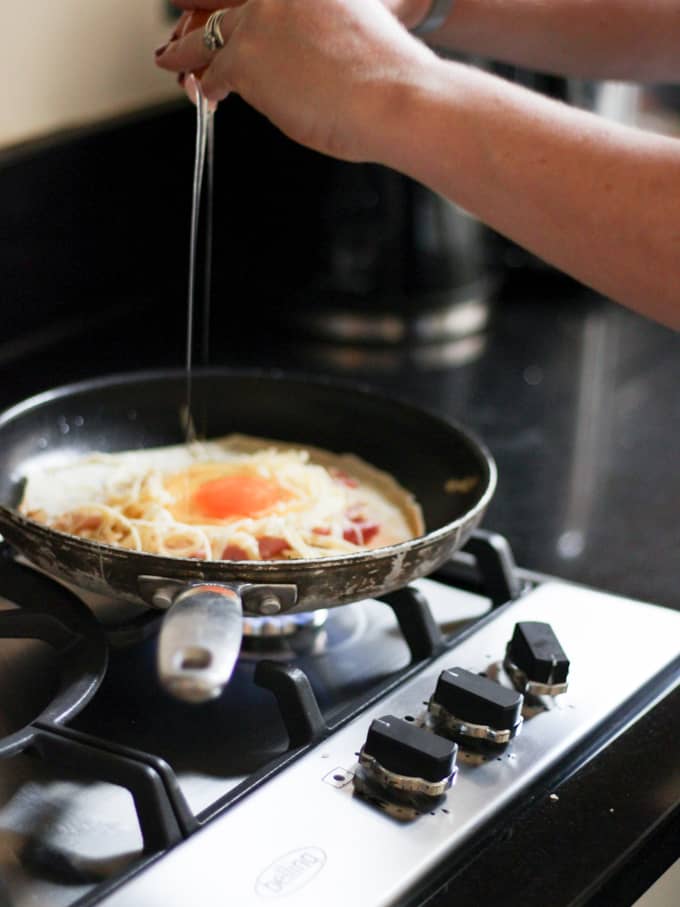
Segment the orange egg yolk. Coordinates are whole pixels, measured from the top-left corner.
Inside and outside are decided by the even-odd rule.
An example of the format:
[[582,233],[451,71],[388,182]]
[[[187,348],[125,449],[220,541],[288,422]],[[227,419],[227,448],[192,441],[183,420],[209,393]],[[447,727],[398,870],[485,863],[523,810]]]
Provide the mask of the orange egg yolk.
[[214,519],[222,519],[240,517],[252,517],[272,509],[278,502],[288,500],[291,495],[275,481],[257,475],[240,473],[222,476],[202,483],[193,494],[192,499],[193,507],[205,516]]

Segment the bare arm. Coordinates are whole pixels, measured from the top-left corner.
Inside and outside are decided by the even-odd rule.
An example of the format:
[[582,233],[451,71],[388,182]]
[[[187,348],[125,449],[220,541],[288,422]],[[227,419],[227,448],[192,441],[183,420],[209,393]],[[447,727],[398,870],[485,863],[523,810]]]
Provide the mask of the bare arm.
[[[680,82],[680,0],[454,0],[451,14],[442,27],[426,37],[431,44],[543,71],[584,78],[648,82]],[[429,8],[431,0],[384,0],[387,6],[410,28],[421,20]]]
[[680,141],[613,124],[591,114],[548,99],[466,65],[444,61],[406,31],[380,3],[369,0],[249,0],[221,20],[226,46],[215,54],[204,49],[200,30],[174,43],[157,59],[160,66],[178,72],[208,67],[201,79],[208,98],[219,101],[232,89],[277,124],[290,138],[328,154],[349,160],[373,160],[402,171],[448,197],[518,243],[611,298],[676,328],[680,328]]
[[680,330],[680,141],[613,124],[460,64],[437,62],[418,86],[403,88],[399,114],[390,119],[377,155],[379,159],[456,201],[503,234],[611,298]]

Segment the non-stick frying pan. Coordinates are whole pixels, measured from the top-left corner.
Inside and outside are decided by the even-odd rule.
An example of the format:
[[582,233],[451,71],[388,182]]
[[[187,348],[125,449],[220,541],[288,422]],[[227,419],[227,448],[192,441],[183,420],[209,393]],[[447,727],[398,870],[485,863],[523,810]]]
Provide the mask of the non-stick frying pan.
[[186,375],[182,372],[154,372],[108,377],[52,390],[27,400],[0,415],[0,532],[34,566],[69,584],[142,609],[164,608],[158,653],[160,680],[172,693],[191,702],[218,696],[230,676],[240,648],[243,615],[271,615],[325,608],[381,595],[435,570],[463,543],[480,521],[496,486],[495,463],[481,444],[461,428],[403,402],[387,399],[362,388],[284,375],[209,370],[193,375],[192,410],[198,431],[209,438],[237,432],[355,454],[393,476],[416,496],[424,513],[426,535],[392,546],[335,557],[271,561],[205,561],[165,557],[118,548],[63,534],[26,519],[17,512],[27,465],[94,451],[111,452],[176,444],[184,439],[182,415],[186,404]]

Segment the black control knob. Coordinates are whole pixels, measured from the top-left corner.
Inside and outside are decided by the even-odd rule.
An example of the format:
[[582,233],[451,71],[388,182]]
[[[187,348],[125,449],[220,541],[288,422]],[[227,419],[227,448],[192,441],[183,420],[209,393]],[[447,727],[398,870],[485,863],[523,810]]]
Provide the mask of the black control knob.
[[499,685],[488,678],[458,667],[441,672],[437,685],[428,705],[428,711],[436,730],[463,739],[477,739],[503,745],[515,736],[522,722],[523,696],[516,691]]
[[354,784],[357,791],[374,799],[385,797],[395,802],[409,805],[419,812],[430,810],[434,801],[438,801],[452,784],[457,770],[456,766],[457,744],[415,724],[391,715],[387,715],[374,720],[370,726],[366,741],[359,755],[359,768],[355,775]]
[[537,695],[557,695],[566,691],[570,663],[550,624],[543,622],[526,621],[516,623],[512,637],[507,647],[504,665],[517,688],[525,692]]
[[385,769],[393,774],[413,778],[421,778],[428,782],[440,782],[450,777],[454,768],[457,750],[456,744],[407,721],[389,715],[373,720],[362,752],[367,756],[371,757]]

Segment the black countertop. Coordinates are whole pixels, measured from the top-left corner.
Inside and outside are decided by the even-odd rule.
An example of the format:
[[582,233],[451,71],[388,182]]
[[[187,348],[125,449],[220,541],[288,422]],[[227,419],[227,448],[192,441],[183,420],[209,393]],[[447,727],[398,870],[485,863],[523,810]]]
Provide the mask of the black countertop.
[[[461,340],[410,347],[341,347],[251,321],[230,332],[220,327],[213,338],[213,366],[278,368],[360,381],[452,418],[473,430],[487,445],[498,463],[499,485],[483,525],[508,537],[519,565],[624,595],[680,609],[680,336],[571,284],[536,274],[501,291],[485,332]],[[180,298],[160,312],[156,304],[109,302],[85,319],[62,325],[51,343],[49,331],[37,349],[9,343],[0,362],[0,403],[5,406],[38,391],[98,374],[184,364],[185,306]]]

